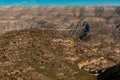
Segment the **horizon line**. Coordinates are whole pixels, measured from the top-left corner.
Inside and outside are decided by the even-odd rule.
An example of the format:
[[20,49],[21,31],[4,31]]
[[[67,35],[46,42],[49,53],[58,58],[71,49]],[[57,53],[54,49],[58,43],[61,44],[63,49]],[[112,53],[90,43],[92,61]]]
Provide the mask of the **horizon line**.
[[98,7],[96,6],[101,7],[120,7],[120,5],[0,5],[0,7],[86,7],[84,6],[89,7]]

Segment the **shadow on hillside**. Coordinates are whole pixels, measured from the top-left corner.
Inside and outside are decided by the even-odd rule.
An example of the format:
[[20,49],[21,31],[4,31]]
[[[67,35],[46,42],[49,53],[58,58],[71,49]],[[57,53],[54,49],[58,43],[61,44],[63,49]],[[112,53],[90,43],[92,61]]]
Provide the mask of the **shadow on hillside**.
[[103,72],[101,73],[97,76],[97,80],[120,80],[120,64],[119,64],[117,65],[116,65],[107,69]]

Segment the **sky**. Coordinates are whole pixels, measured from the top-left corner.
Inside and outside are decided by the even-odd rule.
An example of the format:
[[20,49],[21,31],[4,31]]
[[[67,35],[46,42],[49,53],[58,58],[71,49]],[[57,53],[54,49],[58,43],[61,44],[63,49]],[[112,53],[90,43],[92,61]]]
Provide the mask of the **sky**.
[[120,0],[0,0],[0,6],[120,6]]

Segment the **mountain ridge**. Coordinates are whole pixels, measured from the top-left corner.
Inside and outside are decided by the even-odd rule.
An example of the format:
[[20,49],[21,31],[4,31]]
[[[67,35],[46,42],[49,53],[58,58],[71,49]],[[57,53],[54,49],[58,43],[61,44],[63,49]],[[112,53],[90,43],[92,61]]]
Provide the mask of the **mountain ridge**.
[[[74,36],[78,35],[76,33],[80,30],[82,26],[81,26],[83,22],[87,22],[90,24],[92,32],[100,31],[98,30],[100,29],[105,30],[108,28],[110,29],[115,28],[116,25],[120,24],[119,22],[120,18],[119,15],[120,9],[119,5],[118,7],[104,7],[106,6],[92,7],[93,6],[89,7],[85,6],[79,7],[81,6],[73,7],[69,7],[71,6],[65,7],[29,7],[17,7],[11,6],[13,7],[0,7],[0,33],[3,33],[7,31],[17,30],[26,29],[34,28],[45,29],[57,30],[62,33],[66,34],[67,35]],[[72,32],[73,32],[75,33],[71,33]],[[99,27],[99,29],[97,28]],[[102,26],[104,27],[101,27]],[[75,29],[75,32],[74,31]]]

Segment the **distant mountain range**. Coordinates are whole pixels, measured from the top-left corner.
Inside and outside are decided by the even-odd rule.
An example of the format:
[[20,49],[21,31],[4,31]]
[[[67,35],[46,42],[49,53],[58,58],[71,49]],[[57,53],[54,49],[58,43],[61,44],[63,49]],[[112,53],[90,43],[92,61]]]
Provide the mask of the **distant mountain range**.
[[46,29],[48,30],[52,29],[53,30],[58,30],[63,33],[72,36],[76,36],[77,34],[77,30],[78,32],[81,28],[82,23],[86,21],[87,22],[89,23],[93,32],[97,32],[102,29],[104,31],[111,28],[115,28],[116,25],[120,24],[120,7],[114,7],[110,6],[108,7],[104,6],[98,7],[92,7],[88,6],[84,7],[85,6],[79,7],[80,6],[72,7],[74,6],[64,7],[28,7],[22,7],[18,6],[14,7],[15,6],[11,7],[0,7],[0,33],[7,32],[5,31],[18,30],[32,28]]

